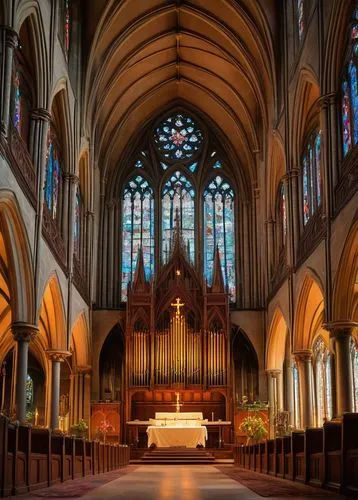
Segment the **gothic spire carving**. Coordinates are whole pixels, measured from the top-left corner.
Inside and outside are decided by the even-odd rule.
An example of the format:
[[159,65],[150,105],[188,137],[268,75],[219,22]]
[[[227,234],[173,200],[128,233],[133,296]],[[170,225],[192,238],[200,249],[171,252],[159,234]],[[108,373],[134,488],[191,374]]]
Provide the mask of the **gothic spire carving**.
[[221,262],[219,248],[217,244],[214,257],[213,270],[212,287],[212,292],[217,293],[225,293],[225,288],[223,276],[221,266]]
[[138,253],[136,267],[133,284],[133,290],[136,291],[142,290],[147,284],[145,273],[143,254],[142,247],[140,246],[138,250]]

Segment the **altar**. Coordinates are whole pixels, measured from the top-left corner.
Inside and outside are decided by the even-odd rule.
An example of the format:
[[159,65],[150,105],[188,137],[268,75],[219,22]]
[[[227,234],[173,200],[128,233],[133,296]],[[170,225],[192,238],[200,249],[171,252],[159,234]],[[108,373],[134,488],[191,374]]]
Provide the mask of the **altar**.
[[180,447],[195,448],[198,446],[205,447],[208,436],[202,412],[177,412],[173,413],[169,412],[157,412],[154,419],[150,419],[150,424],[147,429],[148,441],[148,447],[154,445],[161,448],[174,447]]

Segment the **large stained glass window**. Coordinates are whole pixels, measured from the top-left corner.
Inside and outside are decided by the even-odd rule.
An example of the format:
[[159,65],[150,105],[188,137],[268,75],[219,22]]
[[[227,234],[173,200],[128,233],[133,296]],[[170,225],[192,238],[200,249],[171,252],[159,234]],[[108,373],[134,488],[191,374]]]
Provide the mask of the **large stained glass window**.
[[297,0],[297,19],[298,33],[299,39],[301,42],[304,32],[304,0]]
[[287,224],[287,210],[285,188],[284,183],[282,180],[279,185],[278,191],[277,210],[277,214],[278,228],[277,226],[278,233],[278,237],[279,251],[286,246]]
[[321,162],[321,131],[314,131],[308,138],[304,151],[302,161],[302,180],[303,202],[303,219],[305,225],[310,218],[317,210],[320,206],[322,201],[322,185]]
[[194,199],[195,193],[192,185],[188,179],[180,171],[176,171],[167,181],[164,186],[162,192],[162,259],[163,263],[168,262],[173,242],[173,233],[176,222],[176,217],[179,217],[180,226],[182,238],[185,243],[189,260],[193,263],[194,259],[195,245],[194,241],[195,220]]
[[352,338],[351,343],[351,358],[352,366],[353,382],[352,393],[354,405],[353,406],[353,411],[358,412],[358,345],[355,339]]
[[133,281],[134,276],[137,263],[138,249],[142,249],[146,278],[148,279],[153,275],[154,269],[154,205],[153,190],[146,179],[139,175],[129,182],[123,192],[122,207],[122,271],[121,275],[122,291],[121,295],[123,301],[127,301],[127,289],[128,283]]
[[209,183],[204,192],[204,272],[210,285],[212,278],[214,257],[217,245],[220,253],[223,277],[230,296],[231,301],[236,301],[235,257],[234,220],[234,193],[229,183],[220,176],[216,176]]
[[[175,161],[182,160],[189,160],[200,149],[203,138],[202,132],[198,126],[192,118],[180,113],[165,119],[154,131],[154,142],[159,153],[167,160]],[[162,166],[164,170],[168,167],[165,163]]]
[[59,197],[59,194],[61,171],[60,154],[56,142],[55,134],[50,129],[48,142],[47,161],[45,188],[45,202],[51,213],[53,220],[57,217]]
[[347,56],[347,62],[343,72],[341,88],[342,92],[342,104],[341,102],[342,122],[343,155],[346,156],[353,146],[358,143],[358,88],[357,77],[358,55],[358,7],[355,11],[350,29],[350,39]]
[[325,421],[332,419],[332,404],[331,381],[331,357],[328,349],[323,341],[322,337],[318,337],[314,343],[313,348],[313,360],[315,384],[316,419],[317,426],[322,426]]
[[17,67],[13,74],[14,101],[13,112],[13,123],[18,132],[20,133],[21,122],[22,114],[22,99],[20,81],[20,73]]
[[29,374],[27,374],[25,386],[26,401],[26,405],[29,407],[31,407],[33,405],[34,401],[34,387],[33,380]]

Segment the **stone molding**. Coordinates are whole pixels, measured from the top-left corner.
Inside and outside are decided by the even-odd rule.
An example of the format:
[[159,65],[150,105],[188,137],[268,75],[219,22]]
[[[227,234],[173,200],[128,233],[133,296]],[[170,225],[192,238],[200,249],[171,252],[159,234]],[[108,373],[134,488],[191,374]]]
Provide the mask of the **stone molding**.
[[353,329],[358,327],[358,322],[351,321],[347,320],[343,320],[339,321],[335,321],[323,324],[324,329],[330,332],[330,338],[340,338],[348,336],[352,334]]
[[35,109],[31,109],[30,114],[31,119],[36,120],[40,120],[46,122],[50,122],[51,120],[51,114],[44,108],[33,108]]
[[29,342],[33,340],[39,332],[39,328],[36,326],[28,323],[22,322],[16,322],[12,324],[11,328],[13,335],[15,341]]
[[296,363],[305,362],[311,361],[312,357],[312,351],[308,349],[304,350],[298,350],[293,353],[295,357]]
[[49,360],[62,362],[67,358],[72,356],[72,352],[65,350],[49,349],[45,351],[47,356]]

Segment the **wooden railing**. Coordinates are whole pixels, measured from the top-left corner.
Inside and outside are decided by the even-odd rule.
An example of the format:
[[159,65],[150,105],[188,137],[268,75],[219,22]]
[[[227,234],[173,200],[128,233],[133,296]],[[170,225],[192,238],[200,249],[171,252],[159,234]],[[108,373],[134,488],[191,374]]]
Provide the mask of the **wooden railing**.
[[71,479],[115,470],[129,463],[129,446],[123,445],[105,444],[65,435],[52,433],[49,429],[32,428],[11,423],[6,417],[0,415],[0,497],[25,493]]
[[346,413],[340,422],[326,422],[322,428],[310,428],[303,431],[292,432],[291,436],[276,438],[257,444],[242,446],[234,446],[234,460],[236,465],[254,471],[333,490],[348,495],[358,496],[358,413]]

